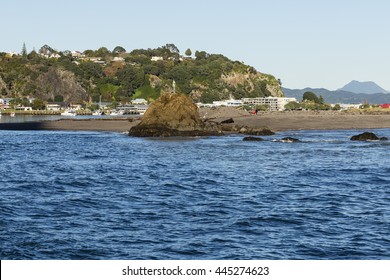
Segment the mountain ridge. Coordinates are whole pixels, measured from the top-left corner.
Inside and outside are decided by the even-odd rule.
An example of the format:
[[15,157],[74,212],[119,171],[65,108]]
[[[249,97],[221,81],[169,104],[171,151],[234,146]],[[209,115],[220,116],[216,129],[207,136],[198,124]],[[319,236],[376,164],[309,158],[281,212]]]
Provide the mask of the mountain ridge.
[[362,82],[355,80],[353,80],[341,88],[337,89],[337,91],[345,91],[360,94],[362,93],[367,94],[372,94],[383,93],[385,94],[390,92],[379,86],[379,85],[372,81],[368,81]]
[[390,94],[384,93],[373,93],[369,94],[365,93],[355,93],[342,90],[337,90],[333,91],[323,88],[309,88],[309,87],[302,89],[291,89],[282,87],[282,89],[286,97],[295,97],[298,101],[302,100],[303,94],[308,91],[314,92],[315,94],[324,98],[325,102],[335,104],[340,103],[349,104],[360,104],[364,103],[375,104],[379,104],[390,103]]

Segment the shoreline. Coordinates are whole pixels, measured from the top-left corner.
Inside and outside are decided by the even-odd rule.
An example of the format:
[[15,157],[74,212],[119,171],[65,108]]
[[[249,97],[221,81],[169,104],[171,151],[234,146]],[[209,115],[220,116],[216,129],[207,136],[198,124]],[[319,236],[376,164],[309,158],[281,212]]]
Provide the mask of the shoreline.
[[[252,115],[241,110],[235,109],[225,109],[221,110],[210,110],[214,112],[200,113],[203,118],[213,122],[220,122],[230,118],[235,122],[229,125],[245,126],[253,128],[262,128],[267,127],[275,132],[307,130],[353,130],[390,128],[390,114],[366,114],[338,112],[316,112],[312,111],[286,112],[266,112],[256,115]],[[50,121],[38,121],[15,123],[0,123],[0,130],[52,130],[75,131],[128,132],[130,128],[138,124],[141,120],[127,119],[62,119]]]

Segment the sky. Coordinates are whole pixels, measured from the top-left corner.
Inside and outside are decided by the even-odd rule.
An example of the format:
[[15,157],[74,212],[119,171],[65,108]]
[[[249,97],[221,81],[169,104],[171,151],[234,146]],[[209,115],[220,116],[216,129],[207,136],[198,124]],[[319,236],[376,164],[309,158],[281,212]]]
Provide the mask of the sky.
[[282,81],[284,87],[298,89],[308,87],[334,90],[340,88],[352,80],[371,81],[390,91],[390,0],[311,0],[205,0],[189,1],[185,0],[109,1],[94,0],[78,1],[17,0],[15,1],[2,1],[0,8],[0,52],[20,52],[24,42],[29,52],[46,44],[59,51],[97,49],[103,46],[111,50],[117,46],[123,46],[126,50],[155,48],[171,43],[175,44],[183,55],[188,47],[193,53],[197,50],[213,54],[222,54],[231,59],[241,61],[256,68],[260,72],[271,74]]

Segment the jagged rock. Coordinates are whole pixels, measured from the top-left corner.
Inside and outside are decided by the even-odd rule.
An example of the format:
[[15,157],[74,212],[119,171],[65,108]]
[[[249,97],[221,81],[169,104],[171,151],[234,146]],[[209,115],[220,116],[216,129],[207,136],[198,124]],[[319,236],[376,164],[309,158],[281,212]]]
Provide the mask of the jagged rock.
[[247,136],[249,137],[245,137],[244,136],[243,141],[264,141],[264,139],[259,137]]
[[223,121],[219,122],[222,124],[227,124],[234,123],[234,122],[233,118],[228,118],[230,119],[227,119]]
[[300,140],[296,138],[290,137],[285,137],[280,140],[282,142],[291,143],[300,142]]
[[223,133],[211,125],[207,126],[201,119],[199,115],[197,106],[192,101],[189,97],[179,94],[163,94],[149,107],[142,120],[137,126],[131,128],[129,132],[129,136],[144,137],[149,137],[192,136],[201,136],[220,135]]
[[364,132],[364,133],[352,136],[350,140],[355,141],[376,141],[381,139],[376,135],[374,133],[368,132]]

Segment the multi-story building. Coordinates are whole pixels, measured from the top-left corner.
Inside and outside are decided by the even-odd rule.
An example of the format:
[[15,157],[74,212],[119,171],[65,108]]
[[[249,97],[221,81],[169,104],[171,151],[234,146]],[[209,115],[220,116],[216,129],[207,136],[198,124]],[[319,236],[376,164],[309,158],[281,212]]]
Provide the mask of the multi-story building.
[[270,111],[281,111],[285,110],[285,105],[289,103],[290,102],[297,102],[296,98],[280,97],[260,97],[256,98],[243,98],[242,101],[244,104],[257,105],[264,105],[268,107]]

